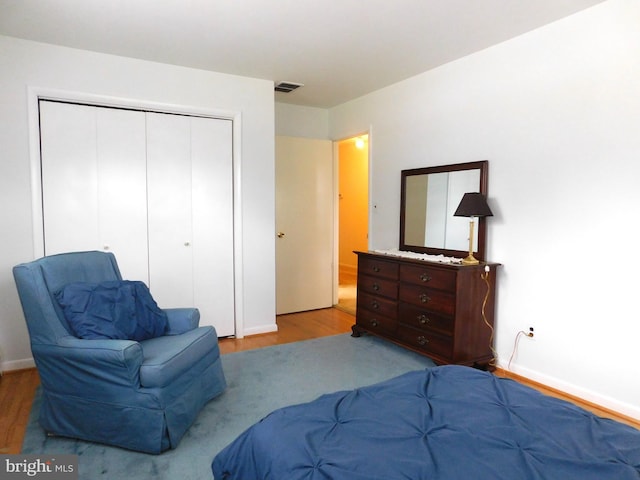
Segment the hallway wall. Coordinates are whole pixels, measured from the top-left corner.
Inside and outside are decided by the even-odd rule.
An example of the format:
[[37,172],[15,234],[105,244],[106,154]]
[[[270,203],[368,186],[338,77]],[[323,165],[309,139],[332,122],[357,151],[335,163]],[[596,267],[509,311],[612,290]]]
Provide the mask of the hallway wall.
[[339,264],[341,270],[355,271],[357,266],[357,258],[353,250],[368,250],[368,142],[365,142],[364,148],[357,148],[354,139],[348,139],[338,142],[338,162],[339,178],[338,182],[339,200]]

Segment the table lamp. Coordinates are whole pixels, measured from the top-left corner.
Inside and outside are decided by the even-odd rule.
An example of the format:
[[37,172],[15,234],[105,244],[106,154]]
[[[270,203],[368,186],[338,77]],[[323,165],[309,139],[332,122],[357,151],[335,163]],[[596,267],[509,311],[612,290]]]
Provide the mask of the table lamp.
[[480,193],[473,192],[464,194],[461,201],[454,214],[456,216],[470,217],[469,248],[469,255],[461,261],[463,265],[476,265],[480,263],[473,255],[474,223],[474,217],[478,217],[493,216],[484,196]]

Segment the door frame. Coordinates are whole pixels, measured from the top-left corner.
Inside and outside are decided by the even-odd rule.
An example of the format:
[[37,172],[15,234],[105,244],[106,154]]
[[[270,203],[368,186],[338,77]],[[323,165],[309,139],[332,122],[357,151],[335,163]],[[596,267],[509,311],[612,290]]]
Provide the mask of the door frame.
[[234,289],[235,333],[236,338],[244,338],[243,295],[243,273],[242,228],[241,149],[242,121],[241,112],[225,110],[207,109],[190,105],[181,105],[147,101],[140,99],[116,97],[79,92],[29,86],[27,91],[29,132],[30,170],[31,181],[33,238],[34,259],[44,256],[44,234],[41,181],[41,169],[39,100],[50,100],[104,107],[118,108],[224,119],[232,121],[232,178],[233,185]]

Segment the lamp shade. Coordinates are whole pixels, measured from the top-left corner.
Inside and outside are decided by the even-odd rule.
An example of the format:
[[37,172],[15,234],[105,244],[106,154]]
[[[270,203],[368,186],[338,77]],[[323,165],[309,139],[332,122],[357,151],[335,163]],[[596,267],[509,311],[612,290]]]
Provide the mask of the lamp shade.
[[472,192],[464,194],[461,201],[454,214],[454,216],[470,217],[480,217],[493,216],[493,215],[486,201],[485,196],[480,193]]

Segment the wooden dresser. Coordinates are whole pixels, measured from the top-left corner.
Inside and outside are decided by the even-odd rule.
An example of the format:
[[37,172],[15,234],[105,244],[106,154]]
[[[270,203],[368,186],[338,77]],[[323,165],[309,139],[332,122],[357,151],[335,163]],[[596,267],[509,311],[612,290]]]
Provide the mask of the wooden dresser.
[[[495,299],[496,271],[499,264],[483,263],[477,266],[454,265],[366,252],[355,252],[358,256],[357,302],[356,324],[352,328],[354,338],[366,332],[385,338],[430,357],[438,364],[461,364],[490,370],[493,355],[491,346]],[[489,272],[484,271],[488,265]]]

